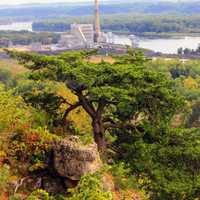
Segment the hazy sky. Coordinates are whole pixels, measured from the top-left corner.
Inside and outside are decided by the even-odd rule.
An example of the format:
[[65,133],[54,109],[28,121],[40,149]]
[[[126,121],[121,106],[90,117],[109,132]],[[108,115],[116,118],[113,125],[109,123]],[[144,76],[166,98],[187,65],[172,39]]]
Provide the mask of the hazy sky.
[[[21,4],[36,3],[49,3],[53,2],[51,3],[60,2],[82,2],[87,1],[87,2],[91,1],[91,2],[95,0],[0,0],[0,5],[8,5]],[[170,1],[183,1],[181,0],[167,0]],[[108,0],[100,0],[103,1],[110,1]]]
[[93,1],[91,0],[0,0],[0,4],[3,5],[9,5],[7,4],[11,5],[16,4],[20,4],[35,3],[49,3],[53,2],[51,3],[60,2],[74,2],[78,1],[76,2]]

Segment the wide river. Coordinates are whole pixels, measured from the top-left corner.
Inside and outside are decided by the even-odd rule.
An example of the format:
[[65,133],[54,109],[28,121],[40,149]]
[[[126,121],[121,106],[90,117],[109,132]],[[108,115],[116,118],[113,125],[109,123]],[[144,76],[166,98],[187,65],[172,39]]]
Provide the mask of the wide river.
[[[137,42],[139,47],[152,50],[156,52],[159,52],[168,54],[172,54],[177,53],[177,49],[181,47],[183,48],[196,49],[200,44],[200,35],[199,37],[185,36],[186,37],[168,38],[159,38],[155,39],[149,38],[145,38],[139,37]],[[126,44],[130,45],[131,43],[130,39],[126,36],[119,36],[114,40],[116,40],[115,42],[122,44]]]
[[19,23],[15,23],[4,25],[0,25],[0,31],[4,30],[7,31],[5,30],[14,31],[19,31],[23,30],[32,31],[32,22],[17,22]]
[[[171,38],[162,38],[158,39],[142,38],[138,38],[138,45],[139,47],[148,49],[158,52],[170,54],[177,53],[177,49],[181,47],[184,48],[196,49],[200,43],[200,36],[198,37],[193,37],[185,36],[187,37]],[[18,23],[14,23],[6,25],[0,25],[0,31],[3,30],[13,30],[17,31],[24,30],[32,31],[32,23],[30,22],[22,22]],[[115,38],[115,43],[129,45],[132,43],[128,37],[129,36],[119,36]]]

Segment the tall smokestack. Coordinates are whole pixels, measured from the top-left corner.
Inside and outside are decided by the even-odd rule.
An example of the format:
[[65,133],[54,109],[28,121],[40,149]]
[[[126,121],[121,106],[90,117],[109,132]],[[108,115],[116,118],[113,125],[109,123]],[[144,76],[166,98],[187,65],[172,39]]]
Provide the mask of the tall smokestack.
[[97,42],[99,41],[100,33],[101,32],[100,25],[100,20],[99,5],[99,0],[95,0],[95,30],[94,41]]

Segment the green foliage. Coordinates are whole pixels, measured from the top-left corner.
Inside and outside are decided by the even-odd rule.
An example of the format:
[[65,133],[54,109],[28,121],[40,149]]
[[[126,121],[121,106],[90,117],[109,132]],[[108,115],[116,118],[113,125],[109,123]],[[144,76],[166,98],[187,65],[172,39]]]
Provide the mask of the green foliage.
[[3,165],[0,169],[0,195],[6,190],[7,184],[9,180],[10,171],[10,167],[9,166],[5,164],[6,165]]
[[73,189],[70,189],[69,192],[70,192],[72,196],[66,199],[69,200],[78,200],[76,199],[85,200],[112,200],[112,194],[104,189],[101,179],[99,175],[87,175],[83,177],[82,177],[77,187]]
[[[87,61],[87,57],[94,52],[70,52],[55,56],[45,56],[27,53],[7,52],[12,56],[17,59],[29,69],[33,70],[29,75],[29,79],[33,80],[37,83],[49,81],[55,84],[64,83],[69,90],[77,96],[77,102],[74,104],[69,103],[71,99],[66,99],[56,93],[42,89],[35,92],[31,91],[25,94],[24,98],[33,105],[45,110],[53,119],[55,114],[59,113],[59,108],[64,105],[68,108],[60,115],[60,123],[66,125],[66,118],[71,111],[81,106],[88,114],[92,120],[93,130],[97,144],[100,145],[101,141],[97,141],[100,137],[104,137],[104,126],[107,130],[117,128],[137,129],[138,125],[147,122],[156,124],[162,120],[169,124],[171,118],[179,109],[183,102],[182,98],[178,95],[173,88],[174,83],[169,80],[162,73],[154,72],[143,66],[147,60],[140,52],[129,50],[129,55],[122,57],[115,64],[111,64],[104,62],[97,64],[91,63]],[[135,124],[131,121],[135,118]]]
[[152,200],[158,200],[162,199],[171,200],[176,200],[178,199],[183,200],[194,199],[199,196],[200,183],[199,180],[200,173],[199,169],[200,157],[200,134],[199,130],[186,130],[182,129],[168,130],[160,130],[160,134],[163,135],[157,142],[152,136],[150,142],[147,134],[142,137],[137,139],[132,134],[128,140],[124,140],[123,135],[118,137],[120,141],[116,145],[120,146],[119,152],[123,152],[125,161],[131,167],[132,171],[138,178],[138,180],[142,188],[149,192]]
[[[54,83],[42,81],[38,81],[36,82],[27,80],[23,80],[18,83],[18,87],[16,88],[14,92],[15,94],[23,96],[25,102],[29,103],[38,110],[44,110],[46,114],[48,112],[48,116],[46,115],[46,120],[44,116],[42,116],[41,120],[43,120],[45,124],[49,123],[49,125],[53,122],[50,120],[55,120],[60,117],[59,107],[62,103],[63,99],[62,98],[55,95],[56,91],[58,90],[58,86]],[[51,117],[51,119],[49,119],[49,114]]]
[[11,89],[7,91],[4,86],[5,85],[0,85],[0,129],[1,131],[6,130],[13,131],[19,129],[26,129],[30,127],[40,126],[44,126],[45,124],[45,117],[43,113],[38,111],[29,105],[26,104],[21,96],[17,95],[13,95],[13,90],[11,90]]
[[[151,34],[155,36],[156,33],[162,36],[162,32],[165,35],[172,33],[198,33],[200,29],[200,25],[199,21],[200,17],[199,15],[192,15],[188,16],[188,12],[191,12],[191,8],[188,10],[187,15],[182,16],[171,14],[167,15],[166,13],[161,15],[162,14],[157,13],[157,15],[153,15],[150,13],[146,13],[146,9],[144,14],[134,14],[137,12],[133,11],[132,13],[128,13],[122,14],[122,7],[120,7],[120,14],[115,13],[111,15],[102,15],[101,19],[101,23],[102,29],[112,31],[123,33],[133,33],[140,34],[147,33]],[[75,21],[79,23],[92,23],[93,17],[86,15],[83,17],[69,17],[62,19],[55,19],[46,21],[36,22],[35,21],[33,25],[35,30],[53,30],[57,32],[65,30],[66,31],[69,27],[69,25]],[[139,5],[140,9],[139,12],[145,8],[144,1]],[[147,9],[151,9],[151,5],[152,7],[156,6],[147,4]],[[128,4],[129,12],[132,5]],[[177,9],[176,7],[176,12],[181,7],[179,4]],[[175,5],[174,2],[172,7]],[[159,10],[159,4],[158,7]]]
[[52,143],[60,139],[59,138],[59,137],[53,134],[49,133],[47,129],[40,127],[36,128],[38,129],[31,129],[18,131],[11,139],[10,145],[8,151],[9,155],[15,158],[16,160],[27,163],[29,167],[28,171],[34,171],[41,170],[47,167],[47,161],[50,154],[51,146]]
[[17,96],[16,97],[12,95],[12,91],[6,91],[4,86],[2,85],[0,85],[0,128],[1,130],[6,129],[17,127],[18,127],[24,123],[25,123],[31,119],[30,114],[28,111],[28,106],[26,105],[21,97]]
[[121,162],[120,162],[116,164],[113,164],[109,170],[112,174],[114,179],[115,186],[121,189],[122,190],[134,189],[138,189],[138,185],[136,177],[134,177],[131,173],[131,169],[125,163]]
[[[199,97],[196,92],[199,88],[199,68],[191,68],[192,63],[183,64],[176,60],[168,63],[161,60],[155,61],[148,61],[141,53],[130,50],[129,55],[116,58],[116,63],[112,64],[104,62],[96,64],[88,62],[88,57],[95,52],[69,52],[54,56],[45,56],[36,54],[9,52],[12,56],[16,58],[31,71],[28,75],[29,80],[22,83],[15,91],[17,95],[21,94],[25,101],[39,110],[43,110],[53,122],[53,127],[60,123],[63,127],[69,125],[68,118],[68,112],[74,110],[81,115],[80,107],[90,116],[93,128],[94,138],[98,145],[97,136],[103,137],[109,135],[110,148],[116,157],[116,163],[111,168],[115,183],[120,189],[125,190],[139,187],[148,192],[152,200],[183,200],[194,199],[198,197],[200,188],[199,177],[200,150],[199,145],[200,137],[198,129],[172,129],[171,124],[176,115],[185,110],[185,99],[178,94],[183,93],[186,97],[187,105],[190,100],[197,100],[186,95],[190,91]],[[45,163],[49,150],[48,142],[52,142],[59,139],[51,134],[44,128],[18,132],[11,140],[11,155],[26,162],[30,163],[29,171],[36,171],[45,167]],[[111,194],[105,190],[99,176],[88,175],[83,177],[76,188],[70,190],[69,200],[84,199],[90,200],[112,199]],[[79,134],[76,128],[73,133]],[[63,91],[59,92],[61,86]]]
[[25,31],[0,31],[0,37],[2,38],[0,43],[0,47],[8,47],[9,41],[13,41],[11,42],[15,45],[29,45],[34,42],[40,42],[43,44],[47,44],[56,43],[59,41],[60,37],[60,35],[55,33],[40,32],[40,33]]
[[16,194],[11,196],[10,195],[9,200],[21,200],[22,198],[23,197],[19,194]]
[[14,86],[15,86],[16,82],[15,78],[13,77],[10,71],[4,69],[0,69],[0,82],[6,86],[6,88],[10,88]]
[[28,200],[53,200],[53,198],[51,198],[47,192],[43,190],[36,190],[38,191],[34,191],[27,199]]

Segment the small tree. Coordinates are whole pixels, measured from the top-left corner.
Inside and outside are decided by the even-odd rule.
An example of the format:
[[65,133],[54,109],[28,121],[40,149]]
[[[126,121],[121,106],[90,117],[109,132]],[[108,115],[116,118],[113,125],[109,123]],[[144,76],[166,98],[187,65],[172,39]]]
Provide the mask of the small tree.
[[[90,53],[86,52],[70,52],[55,56],[47,56],[35,54],[14,52],[7,52],[13,57],[17,59],[30,70],[29,78],[36,81],[41,81],[50,80],[56,83],[64,83],[77,97],[77,102],[70,105],[69,100],[55,94],[45,91],[42,99],[40,95],[39,101],[35,98],[31,98],[33,104],[40,104],[42,109],[49,108],[51,104],[56,111],[63,103],[69,106],[62,115],[62,122],[64,123],[69,113],[78,107],[82,107],[92,119],[92,124],[95,142],[96,142],[100,151],[102,151],[106,148],[105,133],[112,129],[140,130],[142,122],[148,121],[151,123],[158,123],[161,119],[168,123],[171,115],[176,111],[179,106],[180,99],[173,90],[173,83],[167,80],[163,74],[151,71],[142,66],[146,60],[141,53],[129,51],[129,55],[122,57],[113,64],[102,62],[98,64],[91,63],[86,59]],[[28,94],[33,96],[36,94]]]
[[177,49],[177,53],[180,55],[184,54],[183,53],[183,48],[181,47]]

